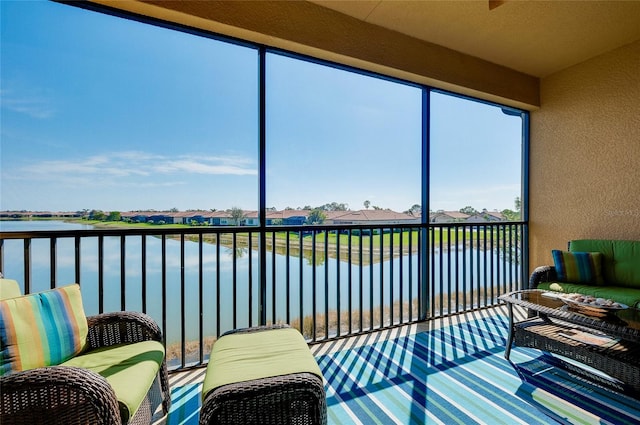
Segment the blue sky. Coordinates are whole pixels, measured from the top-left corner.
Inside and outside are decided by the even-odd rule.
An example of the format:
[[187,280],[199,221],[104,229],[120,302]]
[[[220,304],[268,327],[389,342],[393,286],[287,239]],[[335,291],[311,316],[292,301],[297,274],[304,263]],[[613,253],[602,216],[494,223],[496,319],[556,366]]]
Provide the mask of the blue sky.
[[[258,205],[258,57],[255,49],[159,28],[55,3],[2,1],[1,91],[0,210],[51,210],[222,209],[236,207],[254,211]],[[352,209],[361,209],[365,200],[376,206],[403,211],[420,202],[421,89],[274,54],[267,55],[267,206],[276,208],[316,206],[332,202],[345,203]],[[513,208],[513,199],[520,194],[520,119],[503,114],[498,108],[437,93],[432,96],[431,209],[457,210],[467,205],[490,209]]]

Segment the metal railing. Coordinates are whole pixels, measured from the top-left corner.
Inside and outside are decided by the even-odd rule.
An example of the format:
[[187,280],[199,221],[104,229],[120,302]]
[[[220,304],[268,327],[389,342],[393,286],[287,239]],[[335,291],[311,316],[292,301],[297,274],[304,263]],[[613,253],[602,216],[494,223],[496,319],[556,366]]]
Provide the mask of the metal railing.
[[27,294],[77,281],[81,286],[87,315],[116,310],[137,310],[149,314],[161,324],[165,337],[170,368],[179,369],[204,364],[216,338],[229,329],[272,323],[288,323],[300,330],[310,343],[359,334],[418,321],[496,305],[500,294],[522,287],[525,280],[523,262],[527,257],[525,239],[526,223],[492,223],[332,226],[272,226],[261,231],[258,227],[127,228],[18,232],[0,232],[0,269],[5,276],[17,279]]

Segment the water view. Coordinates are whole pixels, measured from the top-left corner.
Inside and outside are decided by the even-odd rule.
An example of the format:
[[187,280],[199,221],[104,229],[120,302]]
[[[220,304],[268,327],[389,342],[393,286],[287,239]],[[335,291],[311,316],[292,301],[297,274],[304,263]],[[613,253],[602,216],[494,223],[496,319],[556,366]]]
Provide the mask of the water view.
[[[165,322],[167,345],[180,345],[184,313],[185,341],[199,341],[199,307],[202,302],[203,339],[212,341],[221,331],[258,324],[259,274],[258,242],[248,248],[246,234],[239,234],[235,246],[225,233],[200,245],[198,239],[185,236],[183,244],[180,237],[128,236],[104,236],[101,251],[98,237],[82,237],[80,247],[80,283],[87,316],[100,312],[100,277],[102,269],[102,311],[120,311],[123,294],[126,310],[145,311],[161,324]],[[267,238],[266,269],[266,316],[268,322],[287,322],[302,328],[306,337],[313,338],[326,332],[335,333],[340,325],[342,332],[349,326],[364,327],[397,322],[400,316],[418,318],[419,255],[418,248],[394,247],[394,255],[384,255],[384,249],[372,248],[376,255],[364,253],[362,266],[357,253],[358,239],[354,237],[354,252],[350,261],[342,241],[340,258],[336,258],[336,246],[329,244],[326,249],[304,249],[300,259],[299,240],[291,241],[289,252],[282,246],[269,249],[271,238]],[[459,243],[434,244],[430,251],[431,265],[428,275],[428,304],[447,310],[455,309],[454,297],[464,298],[464,304],[477,305],[497,283],[508,287],[518,275],[520,269],[515,260],[504,261],[506,252],[503,245],[474,244],[472,240]],[[51,265],[50,239],[32,238],[30,249],[31,292],[50,288]],[[56,238],[55,277],[57,286],[75,282],[75,238]],[[5,240],[2,248],[4,275],[22,282],[24,278],[24,245],[22,240]],[[86,230],[93,227],[79,222],[51,221],[1,221],[1,231]],[[368,249],[371,237],[363,236],[362,246]],[[163,299],[166,300],[166,320],[163,322]],[[310,236],[302,236],[304,245],[311,240]],[[418,237],[414,230],[412,237],[414,247]],[[163,298],[163,276],[166,282],[166,294]],[[404,237],[405,246],[409,238],[407,231]]]

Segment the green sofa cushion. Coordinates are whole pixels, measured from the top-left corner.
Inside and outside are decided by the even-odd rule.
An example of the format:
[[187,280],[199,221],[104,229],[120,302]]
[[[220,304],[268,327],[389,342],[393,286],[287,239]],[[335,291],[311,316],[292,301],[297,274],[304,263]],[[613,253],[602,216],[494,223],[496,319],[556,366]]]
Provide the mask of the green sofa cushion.
[[214,344],[210,357],[203,385],[202,398],[204,399],[209,391],[228,384],[290,374],[307,372],[317,374],[322,380],[322,374],[302,335],[295,328],[284,328],[252,332],[238,333],[223,336]]
[[602,269],[601,267],[603,254],[596,252],[569,252],[557,250],[552,250],[552,257],[554,261],[554,266],[557,274],[558,280],[565,282],[593,284],[600,285],[604,283],[602,275]]
[[63,363],[64,366],[74,366],[92,370],[105,378],[114,390],[120,406],[120,411],[123,423],[127,422],[137,411],[152,385],[161,366],[165,354],[164,347],[161,342],[153,341],[144,341],[131,344],[123,344],[100,348],[75,357]]
[[79,285],[73,284],[67,286],[19,297],[0,300],[0,375],[41,367],[56,365],[78,354],[85,348],[88,331],[87,321],[83,308]]
[[640,241],[610,240],[586,240],[575,240],[570,242],[569,250],[573,252],[576,251],[600,252],[604,254],[602,262],[602,270],[605,284],[616,286],[636,288],[640,288]]
[[640,308],[640,289],[623,287],[609,286],[597,286],[593,285],[558,282],[543,282],[538,285],[538,289],[549,290],[565,293],[578,293],[607,299],[611,299],[617,302],[633,307]]

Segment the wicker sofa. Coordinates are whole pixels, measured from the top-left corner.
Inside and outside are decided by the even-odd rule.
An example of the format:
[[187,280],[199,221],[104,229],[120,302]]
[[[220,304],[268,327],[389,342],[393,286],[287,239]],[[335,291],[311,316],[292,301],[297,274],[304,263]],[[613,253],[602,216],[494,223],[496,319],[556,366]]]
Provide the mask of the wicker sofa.
[[[569,242],[568,251],[564,252],[556,250],[552,253],[554,264],[537,267],[531,275],[529,284],[532,289],[536,288],[555,291],[563,293],[578,293],[613,300],[632,307],[640,308],[640,241],[619,240],[582,239]],[[584,261],[577,259],[573,267],[565,265],[562,259],[569,259],[573,260],[581,256]]]
[[[71,285],[22,297],[16,280],[0,279],[0,413],[0,421],[3,425],[14,424],[150,424],[156,411],[162,405],[162,414],[166,414],[170,406],[170,393],[161,331],[155,321],[148,316],[138,312],[115,312],[86,317],[82,311],[78,285]],[[60,346],[64,346],[66,341],[55,335],[57,331],[48,323],[36,325],[45,331],[40,343],[37,335],[24,338],[24,326],[54,317],[60,318],[59,306],[49,307],[51,300],[66,298],[65,302],[73,308],[79,325],[59,326],[59,330],[65,328],[79,329],[80,347],[77,354],[58,362]],[[40,344],[50,343],[43,350],[46,354],[34,353],[33,340]],[[25,317],[25,311],[30,309],[29,303],[42,313]],[[75,319],[67,321],[63,316],[61,322],[72,323]],[[21,349],[24,358],[18,357]],[[39,334],[34,324],[34,333]],[[36,363],[39,367],[30,367]]]

